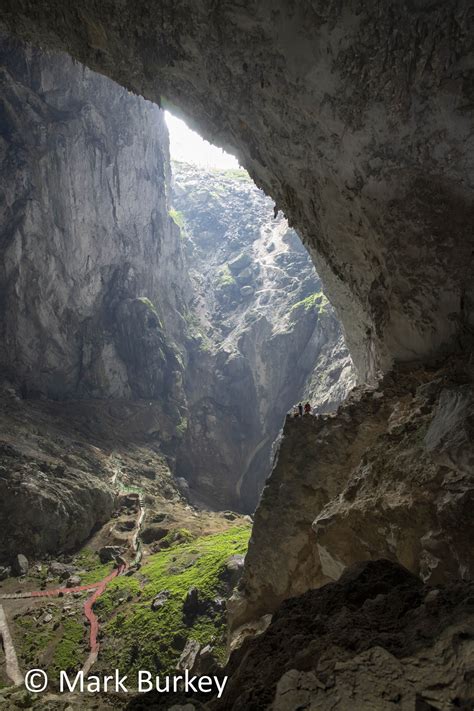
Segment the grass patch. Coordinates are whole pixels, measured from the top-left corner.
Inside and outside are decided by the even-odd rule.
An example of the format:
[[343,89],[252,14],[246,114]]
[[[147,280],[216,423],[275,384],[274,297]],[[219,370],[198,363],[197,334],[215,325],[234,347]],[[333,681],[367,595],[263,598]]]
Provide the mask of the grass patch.
[[185,222],[185,218],[183,212],[174,209],[170,209],[172,210],[169,210],[169,215],[174,222],[180,229],[183,233],[185,230],[186,225]]
[[83,645],[85,629],[83,624],[71,619],[63,622],[62,636],[54,651],[50,669],[55,675],[59,675],[59,671],[64,670],[72,671],[82,665],[83,659],[83,655],[80,651]]
[[96,553],[87,547],[75,558],[75,564],[79,569],[87,571],[84,573],[80,573],[81,584],[88,584],[97,582],[101,580],[111,573],[113,568],[113,563],[101,564],[99,559]]
[[228,264],[226,264],[218,271],[218,286],[226,286],[235,285],[236,281],[231,272]]
[[[103,647],[102,662],[120,669],[124,673],[135,674],[140,669],[158,670],[162,673],[169,673],[175,669],[185,641],[190,637],[204,644],[212,643],[217,656],[223,660],[225,655],[225,614],[214,612],[198,616],[189,627],[183,619],[183,603],[190,588],[198,587],[200,600],[211,600],[225,595],[226,589],[219,576],[229,556],[246,552],[251,527],[246,525],[233,528],[221,533],[201,537],[188,543],[179,543],[150,557],[141,570],[141,586],[137,579],[122,577],[113,581],[96,605],[96,610],[104,624],[103,628],[107,636],[107,645]],[[166,590],[170,595],[162,607],[155,611],[151,610],[151,603],[158,593]],[[127,595],[131,604],[118,603]]]
[[37,661],[41,654],[48,646],[54,637],[54,633],[52,625],[39,626],[32,616],[23,616],[15,619],[15,624],[20,633],[20,641],[19,650],[22,658],[26,664],[31,665]]
[[329,303],[323,292],[317,292],[310,295],[304,299],[294,304],[290,309],[290,313],[298,309],[302,308],[306,311],[313,309],[317,309],[320,315],[325,311],[326,307]]

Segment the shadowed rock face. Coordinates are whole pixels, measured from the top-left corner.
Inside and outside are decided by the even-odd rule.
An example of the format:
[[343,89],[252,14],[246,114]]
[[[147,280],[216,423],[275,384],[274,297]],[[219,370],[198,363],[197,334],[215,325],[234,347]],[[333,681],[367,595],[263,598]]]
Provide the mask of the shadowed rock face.
[[131,711],[181,708],[232,711],[294,711],[298,709],[324,709],[364,711],[371,709],[378,711],[457,708],[468,709],[472,706],[473,690],[469,671],[472,661],[473,583],[459,581],[434,589],[427,586],[401,566],[385,560],[355,565],[336,582],[286,601],[277,609],[267,630],[256,639],[247,639],[241,648],[232,654],[224,673],[230,677],[221,699],[173,697],[154,694],[131,700],[127,707]]
[[270,194],[300,232],[315,260],[330,300],[337,308],[346,330],[351,353],[363,376],[369,378],[392,361],[431,355],[443,348],[463,345],[473,326],[472,293],[473,81],[468,57],[472,46],[473,17],[468,0],[428,3],[328,3],[324,0],[235,3],[187,0],[155,2],[129,0],[120,4],[87,0],[79,6],[51,0],[37,4],[21,0],[5,0],[2,20],[10,29],[44,45],[67,50],[83,62],[157,102],[163,96],[188,114],[206,136],[227,147],[234,147],[258,184]]

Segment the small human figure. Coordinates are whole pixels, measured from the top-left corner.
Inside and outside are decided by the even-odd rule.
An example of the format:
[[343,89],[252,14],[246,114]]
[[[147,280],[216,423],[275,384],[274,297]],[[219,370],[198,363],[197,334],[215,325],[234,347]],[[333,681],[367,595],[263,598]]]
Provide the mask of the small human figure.
[[301,402],[298,404],[298,408],[299,416],[301,417],[303,414],[303,406]]
[[295,405],[293,408],[292,414],[293,418],[298,418],[299,416],[299,412],[297,407]]
[[304,413],[305,415],[309,415],[310,414],[312,409],[310,403],[308,402],[306,402],[304,408]]

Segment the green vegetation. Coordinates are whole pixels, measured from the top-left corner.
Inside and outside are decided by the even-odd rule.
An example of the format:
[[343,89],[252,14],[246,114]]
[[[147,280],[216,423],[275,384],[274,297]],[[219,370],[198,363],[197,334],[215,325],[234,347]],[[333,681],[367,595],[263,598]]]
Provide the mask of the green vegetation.
[[37,656],[48,647],[54,637],[54,633],[52,624],[45,626],[38,626],[38,622],[30,614],[15,618],[15,623],[20,632],[18,636],[20,640],[20,652],[25,664],[32,665],[37,661]]
[[64,622],[62,632],[61,638],[54,651],[50,669],[57,676],[61,670],[74,670],[81,665],[82,655],[79,650],[81,649],[84,638],[84,625],[75,620],[71,619]]
[[240,168],[238,169],[230,169],[224,170],[219,172],[227,178],[235,180],[246,181],[252,181],[248,173],[245,169]]
[[182,235],[185,231],[185,226],[186,228],[184,214],[180,211],[174,209],[170,209],[169,211],[169,215],[171,218],[180,229],[182,233]]
[[75,559],[75,563],[80,570],[84,570],[87,572],[80,574],[82,584],[84,585],[100,581],[112,572],[113,567],[113,563],[101,564],[97,554],[89,548],[85,548],[81,552]]
[[138,297],[137,300],[144,305],[150,310],[151,310],[157,318],[161,329],[163,326],[156,307],[151,301],[151,300],[146,297]]
[[202,324],[198,317],[194,311],[186,309],[183,314],[183,315],[192,335],[200,340],[199,346],[200,350],[209,352],[212,351],[212,345],[210,340],[206,334],[202,331]]
[[227,286],[236,284],[235,278],[233,276],[231,272],[228,264],[226,264],[218,271],[218,282],[219,286]]
[[324,313],[329,302],[328,301],[323,292],[318,292],[313,294],[312,294],[292,306],[290,312],[294,312],[296,309],[303,308],[307,311],[314,308],[318,310],[319,314]]
[[[202,537],[189,542],[173,543],[170,547],[150,557],[141,570],[141,581],[135,578],[121,577],[113,581],[99,600],[95,608],[101,619],[108,641],[102,652],[102,662],[118,668],[125,673],[134,674],[139,669],[159,669],[161,673],[169,673],[174,669],[187,639],[192,638],[203,644],[212,643],[217,656],[223,659],[225,652],[225,625],[224,614],[211,606],[207,613],[198,616],[188,626],[183,618],[183,603],[190,588],[195,587],[199,589],[199,599],[210,603],[217,598],[226,594],[225,586],[219,577],[229,556],[239,553],[245,553],[250,533],[250,526],[239,526],[220,533]],[[165,591],[168,597],[157,610],[152,610],[151,605],[155,597]],[[183,539],[188,540],[190,535],[187,531]]]
[[188,422],[186,417],[182,417],[179,423],[176,428],[179,434],[182,436],[186,433],[188,425]]
[[59,610],[53,610],[53,620],[46,625],[39,622],[31,615],[26,615],[16,618],[15,623],[20,632],[19,636],[21,640],[19,649],[23,663],[30,666],[44,662],[48,658],[52,659],[47,665],[51,678],[57,679],[60,670],[74,670],[82,665],[86,649],[83,643],[85,639],[85,631],[83,622],[72,618],[65,620],[60,625],[59,616]]

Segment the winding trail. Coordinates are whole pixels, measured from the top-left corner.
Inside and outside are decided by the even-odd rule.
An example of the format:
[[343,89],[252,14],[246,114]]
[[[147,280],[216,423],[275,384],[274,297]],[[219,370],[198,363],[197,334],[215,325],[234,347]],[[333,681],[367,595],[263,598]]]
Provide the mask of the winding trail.
[[[125,561],[115,569],[107,576],[100,581],[68,588],[61,587],[55,589],[6,594],[0,593],[0,600],[21,599],[47,597],[61,597],[65,595],[88,590],[94,590],[93,594],[86,600],[83,606],[84,614],[89,624],[89,654],[83,667],[84,675],[88,672],[97,659],[100,646],[98,639],[99,627],[99,621],[93,610],[93,606],[97,600],[104,592],[110,582],[116,577],[125,573],[130,566]],[[13,641],[9,630],[5,613],[0,603],[0,636],[3,641],[6,663],[6,673],[15,686],[22,685],[24,680],[20,669]],[[142,496],[138,495],[139,512],[130,545],[131,550],[135,555],[132,565],[137,565],[141,559],[141,543],[139,537],[140,531],[145,514],[145,509]]]

